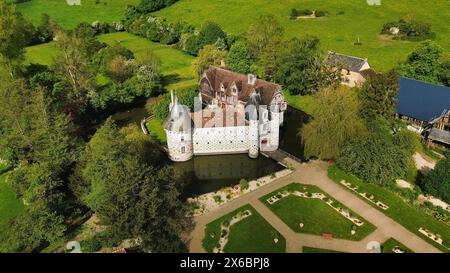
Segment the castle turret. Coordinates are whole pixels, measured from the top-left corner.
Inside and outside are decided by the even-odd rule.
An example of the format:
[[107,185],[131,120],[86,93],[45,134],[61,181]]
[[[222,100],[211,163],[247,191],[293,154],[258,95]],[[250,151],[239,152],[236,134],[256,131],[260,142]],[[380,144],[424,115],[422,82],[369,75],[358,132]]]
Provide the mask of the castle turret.
[[273,106],[272,104],[270,111],[271,111],[270,130],[270,149],[274,152],[277,148],[278,150],[279,142],[279,137],[280,117],[280,109],[278,105],[279,104],[274,104]]
[[169,115],[168,116],[164,123],[164,127],[167,138],[167,142],[169,158],[173,161],[181,162],[186,161],[192,158],[193,154],[192,131],[192,122],[190,114],[188,107],[180,104],[176,95],[171,92],[171,99]]
[[258,122],[259,124],[258,117],[258,110],[260,103],[261,99],[259,94],[255,92],[250,96],[249,100],[246,105],[246,115],[249,125],[248,139],[249,147],[249,158],[257,158],[259,154],[259,133]]

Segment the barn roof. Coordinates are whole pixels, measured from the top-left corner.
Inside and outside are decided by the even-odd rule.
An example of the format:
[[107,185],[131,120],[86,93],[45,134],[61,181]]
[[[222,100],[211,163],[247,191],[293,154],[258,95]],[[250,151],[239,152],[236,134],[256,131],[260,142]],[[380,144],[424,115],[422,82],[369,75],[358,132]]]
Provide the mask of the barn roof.
[[400,88],[398,96],[397,113],[423,121],[429,122],[436,118],[440,117],[442,114],[450,109],[450,88],[436,85],[406,78],[399,78]]
[[429,138],[433,140],[448,144],[450,145],[450,131],[446,131],[435,128],[432,128],[430,131]]

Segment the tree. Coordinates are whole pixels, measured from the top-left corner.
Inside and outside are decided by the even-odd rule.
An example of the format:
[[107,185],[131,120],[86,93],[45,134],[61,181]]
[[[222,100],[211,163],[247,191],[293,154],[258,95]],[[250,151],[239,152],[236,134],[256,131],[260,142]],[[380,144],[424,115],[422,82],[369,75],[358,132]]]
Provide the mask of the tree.
[[206,45],[210,45],[215,44],[218,40],[223,39],[221,40],[226,41],[227,36],[226,34],[219,25],[213,22],[206,22],[201,28],[198,35],[198,41],[200,45],[200,49]]
[[147,138],[143,138],[137,126],[127,128],[120,132],[110,118],[108,119],[89,142],[77,168],[78,177],[72,181],[73,187],[84,202],[95,211],[103,223],[117,239],[136,239],[144,251],[161,252],[173,252],[180,251],[181,244],[180,235],[188,221],[185,205],[179,198],[179,191],[180,185],[170,168],[160,166],[161,159],[159,149]]
[[314,156],[323,159],[335,159],[339,158],[343,146],[346,140],[364,134],[365,130],[362,120],[358,117],[359,103],[355,94],[347,88],[340,86],[335,89],[329,88],[319,91],[315,96],[316,103],[312,110],[313,114],[314,120],[301,128],[301,138],[305,148],[305,156],[310,157]]
[[200,78],[204,71],[208,69],[210,65],[217,66],[221,65],[221,61],[225,60],[226,56],[226,51],[222,51],[215,48],[215,47],[211,45],[207,45],[202,49],[200,50],[198,58],[195,59],[193,63],[193,69],[195,73]]
[[23,17],[20,13],[16,11],[16,6],[8,3],[8,1],[4,0],[0,0],[0,55],[7,60],[13,60],[22,58],[24,47],[27,45],[31,38],[32,25],[26,20]]
[[442,84],[448,87],[450,87],[450,60],[441,64],[441,68],[439,76],[439,79]]
[[118,55],[111,60],[107,66],[107,68],[106,72],[109,77],[118,82],[123,82],[128,79],[133,75],[134,71],[134,66],[133,62],[127,59],[121,55]]
[[395,70],[392,70],[386,73],[379,73],[367,80],[362,87],[360,94],[361,106],[361,116],[368,120],[372,119],[379,115],[387,119],[393,119],[396,112],[398,90],[399,90],[398,76]]
[[438,161],[434,169],[429,171],[424,179],[423,184],[423,188],[425,192],[434,196],[441,198],[446,202],[450,202],[450,157]]
[[302,94],[302,95],[314,93],[322,87],[325,87],[338,82],[339,78],[337,74],[330,71],[323,66],[323,57],[319,48],[319,40],[313,36],[301,39],[295,38],[290,41],[281,49],[276,65],[277,69],[275,77],[276,81],[281,84],[293,95]]
[[233,71],[240,73],[246,74],[251,73],[255,73],[255,60],[251,56],[249,51],[246,46],[245,42],[235,42],[231,47],[227,57],[227,66]]
[[404,63],[400,65],[399,70],[399,75],[405,77],[428,82],[438,84],[440,84],[439,78],[440,66],[440,59],[442,51],[441,47],[430,41],[425,41],[415,48],[415,50],[409,55],[407,59]]
[[404,178],[408,172],[414,165],[411,154],[406,150],[399,146],[394,145],[389,139],[382,135],[377,133],[371,133],[363,138],[352,138],[343,146],[341,155],[337,161],[337,166],[342,169],[353,174],[366,181],[383,185],[394,181],[399,178]]
[[251,25],[247,33],[247,47],[252,57],[258,60],[258,64],[260,68],[259,76],[267,80],[273,80],[278,69],[277,64],[278,51],[282,43],[283,29],[273,15],[263,15],[258,18],[256,22]]
[[247,33],[247,37],[246,41],[248,49],[253,58],[258,58],[261,52],[265,50],[268,47],[279,45],[281,43],[283,35],[283,29],[276,19],[273,15],[262,15],[250,26]]

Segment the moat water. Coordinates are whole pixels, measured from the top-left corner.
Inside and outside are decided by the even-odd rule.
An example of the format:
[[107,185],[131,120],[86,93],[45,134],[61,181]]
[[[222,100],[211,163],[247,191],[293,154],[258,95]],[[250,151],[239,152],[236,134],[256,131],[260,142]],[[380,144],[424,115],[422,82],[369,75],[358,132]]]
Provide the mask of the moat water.
[[[234,155],[198,156],[187,162],[179,163],[167,162],[172,165],[176,173],[181,176],[186,183],[185,189],[183,193],[183,197],[190,197],[218,190],[224,187],[238,184],[241,178],[249,180],[268,175],[283,169],[284,167],[273,160],[262,155],[255,159],[249,158],[247,154],[238,154]],[[280,148],[304,161],[303,150],[303,146],[300,139],[299,130],[310,118],[306,113],[288,106],[284,119],[284,123],[280,130]],[[113,118],[119,126],[125,126],[131,123],[135,123],[139,125],[141,120],[149,115],[143,106],[140,105],[134,108],[114,114]]]

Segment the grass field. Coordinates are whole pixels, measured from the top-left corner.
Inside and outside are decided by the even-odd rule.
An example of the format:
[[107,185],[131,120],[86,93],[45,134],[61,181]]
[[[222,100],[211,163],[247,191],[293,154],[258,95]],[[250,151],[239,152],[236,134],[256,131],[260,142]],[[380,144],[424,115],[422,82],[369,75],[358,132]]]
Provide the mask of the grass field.
[[[125,32],[120,32],[116,33],[100,35],[97,38],[102,42],[112,44],[120,42],[124,47],[129,49],[134,53],[137,60],[148,51],[154,52],[161,60],[161,72],[164,77],[164,83],[167,89],[181,89],[190,86],[195,85],[197,82],[192,71],[192,65],[193,57],[171,47],[157,43],[152,42],[146,39],[138,37],[132,34]],[[25,63],[37,63],[47,65],[52,65],[55,57],[59,55],[59,50],[55,42],[52,42],[26,48]],[[97,80],[101,82],[105,79],[101,77]]]
[[[286,247],[285,240],[270,224],[249,205],[246,205],[234,211],[215,220],[207,225],[205,229],[205,237],[203,241],[203,246],[207,252],[211,252],[219,240],[220,228],[221,223],[229,219],[241,211],[250,210],[253,214],[230,227],[229,240],[224,249],[225,252],[238,253],[284,253]],[[276,235],[279,239],[278,243],[273,242]],[[214,238],[211,238],[211,234],[215,234]]]
[[[182,0],[169,7],[154,13],[173,21],[184,20],[198,27],[208,20],[216,22],[222,26],[226,31],[238,35],[246,32],[249,26],[262,14],[273,14],[283,26],[287,37],[296,37],[308,35],[314,35],[319,37],[324,51],[331,50],[356,56],[368,58],[371,66],[377,70],[385,70],[391,68],[398,62],[404,60],[417,44],[414,42],[389,40],[381,38],[379,34],[383,24],[410,15],[421,21],[431,24],[432,30],[437,34],[436,40],[445,50],[449,57],[450,45],[448,21],[450,17],[450,2],[446,0],[437,0],[429,4],[420,0],[382,0],[380,6],[369,6],[365,0],[329,0],[325,1],[311,0],[287,0],[283,1],[263,0],[241,1],[235,0],[212,1],[208,0]],[[329,14],[325,17],[303,20],[290,20],[289,15],[292,8],[329,11]],[[353,45],[359,38],[362,45]]]
[[[309,199],[291,195],[285,197],[271,205],[267,201],[268,198],[284,190],[297,190],[302,192],[307,191],[311,193],[325,193],[315,186],[305,185],[293,183],[260,198],[261,201],[270,209],[295,232],[321,235],[325,233],[332,233],[333,237],[352,240],[361,240],[376,229],[375,227],[366,220],[359,216],[357,217],[365,223],[357,228],[355,224],[356,235],[351,235],[351,229],[354,224],[322,201],[317,199]],[[299,227],[300,222],[304,224],[303,228]],[[335,200],[334,207],[338,204]],[[354,215],[357,214],[350,212]]]
[[5,175],[0,175],[0,234],[6,227],[7,229],[7,224],[8,220],[12,219],[23,211],[23,204],[20,199],[17,198],[13,190],[5,181]]
[[357,195],[360,198],[381,211],[386,215],[420,237],[423,238],[443,251],[449,252],[449,250],[429,239],[418,231],[419,227],[424,227],[434,233],[440,235],[447,246],[450,246],[450,230],[449,226],[422,211],[417,207],[415,207],[406,202],[396,194],[385,188],[371,183],[366,183],[355,177],[346,173],[334,166],[329,168],[328,173],[329,177],[342,187],[353,193],[354,192],[343,186],[339,183],[341,180],[345,180],[359,187],[360,192],[361,191],[370,193],[376,196],[380,201],[389,206],[389,209],[385,210],[380,209],[379,207],[369,202],[361,196]]
[[391,238],[384,242],[381,247],[382,249],[382,253],[394,253],[392,250],[393,248],[398,247],[402,249],[406,253],[413,253],[413,251],[412,251],[408,248],[396,240],[392,238]]
[[309,115],[312,115],[312,109],[315,102],[314,96],[310,95],[303,95],[305,96],[297,95],[290,95],[288,91],[283,91],[283,94],[288,105],[297,109],[301,110]]
[[17,5],[19,11],[30,19],[35,25],[39,24],[43,13],[46,13],[58,23],[65,28],[72,28],[81,22],[86,22],[90,24],[95,21],[108,22],[118,21],[122,19],[128,4],[138,5],[139,0],[99,0],[97,5],[95,0],[81,0],[81,5],[77,6],[71,6],[67,4],[66,0],[31,0]]
[[166,144],[167,142],[166,134],[163,127],[162,122],[157,119],[153,118],[155,119],[151,119],[146,125],[150,133],[150,136],[154,138],[160,142],[162,144]]

